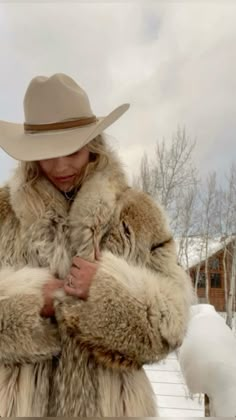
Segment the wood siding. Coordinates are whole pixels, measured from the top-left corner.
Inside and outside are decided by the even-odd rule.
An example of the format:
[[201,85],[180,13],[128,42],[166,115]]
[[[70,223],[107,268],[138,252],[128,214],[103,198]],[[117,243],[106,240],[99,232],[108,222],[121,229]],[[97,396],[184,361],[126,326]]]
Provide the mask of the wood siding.
[[[209,303],[213,305],[217,311],[226,311],[225,298],[224,270],[223,257],[224,259],[224,248],[209,257],[208,262],[208,272],[209,294]],[[227,287],[228,291],[229,289],[230,278],[232,266],[231,254],[231,245],[228,245],[227,249],[226,258]],[[198,287],[197,292],[199,299],[199,303],[206,303],[205,292],[205,287]],[[211,287],[211,275],[215,274],[220,275],[220,287]],[[195,282],[195,279],[198,267],[196,265],[190,269],[190,275],[192,279],[194,286]],[[202,261],[200,267],[200,273],[205,274],[205,261]],[[214,268],[214,260],[219,260],[219,264],[218,268]]]

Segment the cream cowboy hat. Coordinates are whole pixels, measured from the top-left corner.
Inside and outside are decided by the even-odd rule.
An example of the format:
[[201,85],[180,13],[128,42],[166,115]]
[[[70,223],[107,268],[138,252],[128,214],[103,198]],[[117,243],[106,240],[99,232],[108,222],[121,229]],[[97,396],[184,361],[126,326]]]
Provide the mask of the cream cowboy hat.
[[38,76],[32,79],[25,93],[24,102],[25,123],[21,124],[3,121],[0,121],[0,147],[11,156],[17,160],[26,161],[33,161],[65,156],[73,153],[81,148],[112,124],[128,110],[130,104],[123,104],[104,117],[97,117],[93,114],[87,94],[72,78],[65,74],[54,74],[52,77]]

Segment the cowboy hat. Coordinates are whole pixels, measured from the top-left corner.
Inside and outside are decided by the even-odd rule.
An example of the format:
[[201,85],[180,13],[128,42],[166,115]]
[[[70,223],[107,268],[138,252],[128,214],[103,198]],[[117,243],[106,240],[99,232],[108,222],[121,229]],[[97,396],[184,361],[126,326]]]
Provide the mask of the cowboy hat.
[[124,114],[129,109],[129,104],[123,104],[104,117],[97,117],[93,114],[87,94],[72,78],[65,74],[59,73],[50,77],[38,76],[32,79],[26,91],[24,99],[24,105],[25,123],[21,124],[4,121],[0,121],[0,147],[8,154],[17,160],[26,161],[33,161],[65,156],[73,153],[80,149],[102,132]]

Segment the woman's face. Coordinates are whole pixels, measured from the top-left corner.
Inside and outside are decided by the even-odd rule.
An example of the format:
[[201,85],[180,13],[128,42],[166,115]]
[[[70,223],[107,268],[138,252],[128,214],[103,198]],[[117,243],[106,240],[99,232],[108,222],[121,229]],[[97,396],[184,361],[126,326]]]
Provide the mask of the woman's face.
[[39,165],[43,172],[47,177],[58,189],[62,191],[67,192],[71,190],[75,184],[76,179],[80,176],[82,169],[89,161],[89,152],[86,146],[78,151],[70,155],[63,157],[49,159],[43,160],[38,161]]

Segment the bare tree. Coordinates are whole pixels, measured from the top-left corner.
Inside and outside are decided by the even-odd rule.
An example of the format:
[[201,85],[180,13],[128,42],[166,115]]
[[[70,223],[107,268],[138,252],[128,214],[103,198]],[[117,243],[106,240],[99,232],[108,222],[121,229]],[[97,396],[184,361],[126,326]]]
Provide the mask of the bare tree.
[[199,261],[197,265],[196,275],[195,282],[195,292],[197,295],[197,290],[199,282],[200,272],[201,265],[202,261],[202,259],[204,248],[204,241],[200,241],[200,244],[198,252],[198,257]]
[[165,141],[164,140],[156,145],[156,164],[153,173],[155,180],[154,186],[159,195],[161,201],[165,208],[170,208],[173,202],[176,201],[176,197],[180,191],[193,185],[196,176],[194,176],[196,171],[192,162],[192,153],[196,142],[191,142],[187,137],[185,129],[178,129],[174,135],[169,150]]
[[195,232],[195,227],[197,223],[196,217],[197,213],[196,214],[198,195],[198,185],[196,180],[194,184],[182,192],[182,196],[176,197],[176,207],[179,211],[176,219],[178,222],[178,227],[174,228],[180,232],[179,238],[178,257],[181,261],[184,257],[187,272],[189,272],[190,265],[189,262],[189,245],[191,242],[191,237]]
[[146,153],[144,153],[140,166],[140,181],[141,185],[140,185],[142,190],[147,193],[152,194],[152,181],[151,172],[149,164],[148,157]]
[[232,261],[230,280],[229,292],[227,306],[227,313],[226,322],[228,326],[232,329],[233,319],[235,308],[234,309],[235,303],[235,291],[236,271],[236,242],[235,239],[232,243],[232,257],[231,261]]
[[215,232],[215,228],[217,225],[217,196],[216,173],[212,171],[208,176],[206,180],[206,185],[201,187],[201,192],[200,197],[202,205],[202,216],[201,214],[202,222],[202,235],[204,239],[204,247],[205,253],[204,257],[205,263],[205,282],[206,280],[205,294],[206,302],[209,302],[209,274],[208,269],[209,247],[209,239]]
[[[234,313],[235,299],[235,292],[236,270],[236,245],[235,241],[236,225],[236,165],[232,164],[228,174],[226,174],[226,189],[221,193],[222,197],[221,228],[225,238],[224,255],[223,261],[224,267],[224,281],[226,293],[225,294],[227,313],[226,323],[232,328],[233,317]],[[227,269],[227,265],[231,266],[231,270],[230,273]],[[227,264],[227,261],[231,263]]]
[[179,128],[173,136],[170,146],[165,140],[156,143],[156,148],[153,160],[149,160],[145,152],[142,158],[139,173],[135,179],[135,186],[139,185],[141,189],[150,194],[162,204],[169,214],[173,230],[176,234],[179,229],[179,218],[182,213],[182,208],[183,202],[180,198],[189,193],[190,188],[195,188],[197,176],[197,172],[192,160],[192,154],[195,146],[195,142],[193,142],[187,137],[185,129]]
[[219,225],[219,231],[222,238],[222,241],[224,249],[222,262],[223,264],[224,286],[224,294],[225,308],[227,308],[228,300],[228,272],[227,268],[228,264],[227,265],[228,253],[228,246],[227,248],[228,242],[229,224],[230,204],[231,198],[229,194],[228,195],[228,190],[225,190],[221,187],[219,191],[220,198],[219,202],[220,204],[218,209],[219,213],[218,215]]
[[[134,180],[135,186],[137,186],[157,200],[164,206],[169,215],[172,230],[178,242],[178,255],[180,260],[185,262],[186,269],[188,272],[191,264],[189,249],[190,239],[196,235],[199,239],[198,256],[199,262],[196,272],[195,286],[197,292],[201,263],[205,259],[205,278],[206,282],[205,293],[205,299],[209,303],[209,271],[208,267],[209,253],[209,242],[212,237],[224,236],[228,238],[230,234],[236,233],[235,219],[236,211],[236,165],[231,168],[227,188],[223,190],[218,187],[215,173],[211,173],[200,183],[196,169],[192,159],[195,143],[187,137],[185,129],[178,129],[174,134],[170,143],[165,140],[157,141],[154,157],[150,157],[145,153],[142,158],[139,171]],[[225,256],[223,262],[225,266],[224,275],[224,281],[226,294],[224,299],[227,306],[228,314],[232,314],[235,303],[235,274],[227,274],[227,260],[228,254],[227,247],[225,247]],[[234,267],[232,273],[236,272]]]
[[219,231],[222,237],[222,241],[224,249],[223,258],[223,264],[225,299],[225,306],[227,313],[226,323],[232,328],[233,314],[234,316],[235,294],[235,280],[236,272],[235,268],[236,260],[234,244],[236,229],[236,165],[232,164],[229,170],[226,174],[223,186],[219,191],[219,196],[220,196],[218,209]]

